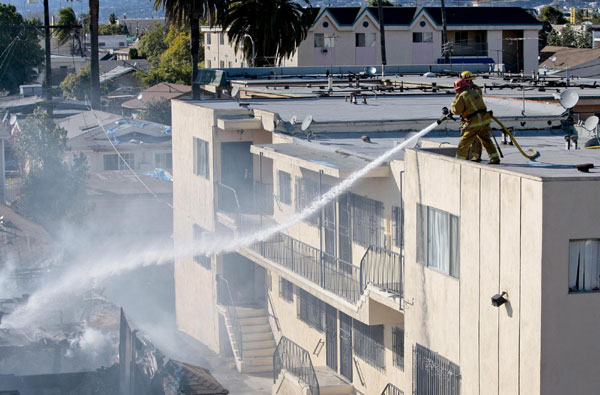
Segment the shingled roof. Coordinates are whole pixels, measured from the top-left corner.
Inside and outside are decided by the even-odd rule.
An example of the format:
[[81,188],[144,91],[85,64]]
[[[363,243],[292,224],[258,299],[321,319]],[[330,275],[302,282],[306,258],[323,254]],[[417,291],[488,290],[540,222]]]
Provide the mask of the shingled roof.
[[[446,7],[446,19],[448,25],[537,25],[541,26],[541,23],[524,9],[519,7]],[[442,16],[440,7],[425,7],[424,9],[438,25],[442,25]]]

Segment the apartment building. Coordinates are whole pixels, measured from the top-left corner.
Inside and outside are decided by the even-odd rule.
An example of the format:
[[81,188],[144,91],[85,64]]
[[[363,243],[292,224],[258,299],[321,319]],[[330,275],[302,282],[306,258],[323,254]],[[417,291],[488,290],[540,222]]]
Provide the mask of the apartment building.
[[[517,7],[446,7],[450,59],[452,63],[487,63],[504,64],[507,71],[522,71],[529,73],[538,69],[538,33],[542,25],[524,9]],[[314,10],[315,18],[306,38],[292,57],[283,61],[281,66],[381,65],[379,22],[377,7],[328,7]],[[384,7],[384,14],[386,38],[387,64],[432,64],[443,63],[442,36],[443,29],[441,7]],[[205,68],[227,68],[246,67],[252,64],[252,60],[243,58],[242,51],[236,51],[219,27],[204,27]]]
[[[180,248],[216,234],[227,239],[258,234],[257,230],[286,222],[289,226],[230,252],[209,257],[200,254],[175,260],[176,317],[178,329],[224,355],[232,354],[240,372],[274,372],[273,393],[454,394],[594,394],[600,382],[596,373],[600,352],[596,339],[599,274],[600,210],[594,200],[600,191],[599,173],[578,172],[573,165],[597,160],[592,150],[565,150],[561,126],[563,109],[558,104],[527,101],[527,115],[522,115],[522,100],[487,97],[488,106],[508,127],[513,127],[522,145],[539,149],[542,155],[535,164],[524,159],[512,145],[503,146],[504,160],[498,167],[454,159],[458,123],[446,122],[416,145],[397,154],[314,214],[301,221],[288,221],[311,202],[415,131],[431,123],[451,96],[402,94],[369,98],[366,104],[354,104],[343,97],[233,101],[173,101],[174,241]],[[305,130],[295,122],[312,115],[313,121]]]

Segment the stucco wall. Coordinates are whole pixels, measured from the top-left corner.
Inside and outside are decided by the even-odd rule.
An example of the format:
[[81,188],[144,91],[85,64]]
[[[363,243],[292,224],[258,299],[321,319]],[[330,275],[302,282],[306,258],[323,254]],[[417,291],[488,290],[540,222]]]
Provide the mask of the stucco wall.
[[598,328],[600,328],[600,292],[568,294],[569,239],[600,239],[600,227],[598,223],[600,216],[600,207],[597,200],[600,195],[600,181],[545,182],[543,190],[543,219],[544,223],[543,246],[542,323],[541,351],[543,363],[541,373],[541,393],[546,394],[596,394],[600,385],[600,376],[597,371],[600,360],[600,344],[598,340]]

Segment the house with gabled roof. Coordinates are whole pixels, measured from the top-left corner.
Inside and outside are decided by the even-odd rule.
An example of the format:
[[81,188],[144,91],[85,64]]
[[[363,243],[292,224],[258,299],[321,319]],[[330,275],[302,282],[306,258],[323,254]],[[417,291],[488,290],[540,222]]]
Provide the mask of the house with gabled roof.
[[[448,49],[451,63],[477,63],[504,64],[505,70],[529,73],[538,69],[538,32],[543,25],[521,7],[446,7],[446,14],[448,37]],[[315,18],[306,38],[292,57],[280,63],[284,66],[381,65],[379,16],[377,7],[327,7],[314,10]],[[441,7],[383,7],[386,36],[387,64],[432,64],[443,63],[442,33],[443,29]],[[219,27],[206,28],[202,29],[205,35],[205,60],[207,68],[222,68],[243,67],[252,63],[231,45]]]

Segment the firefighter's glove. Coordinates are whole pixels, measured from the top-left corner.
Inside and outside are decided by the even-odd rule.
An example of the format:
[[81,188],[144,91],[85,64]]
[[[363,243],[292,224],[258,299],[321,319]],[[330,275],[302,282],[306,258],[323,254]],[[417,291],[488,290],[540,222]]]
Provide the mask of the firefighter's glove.
[[443,107],[442,110],[442,114],[446,116],[448,116],[450,113],[449,109],[447,107]]

